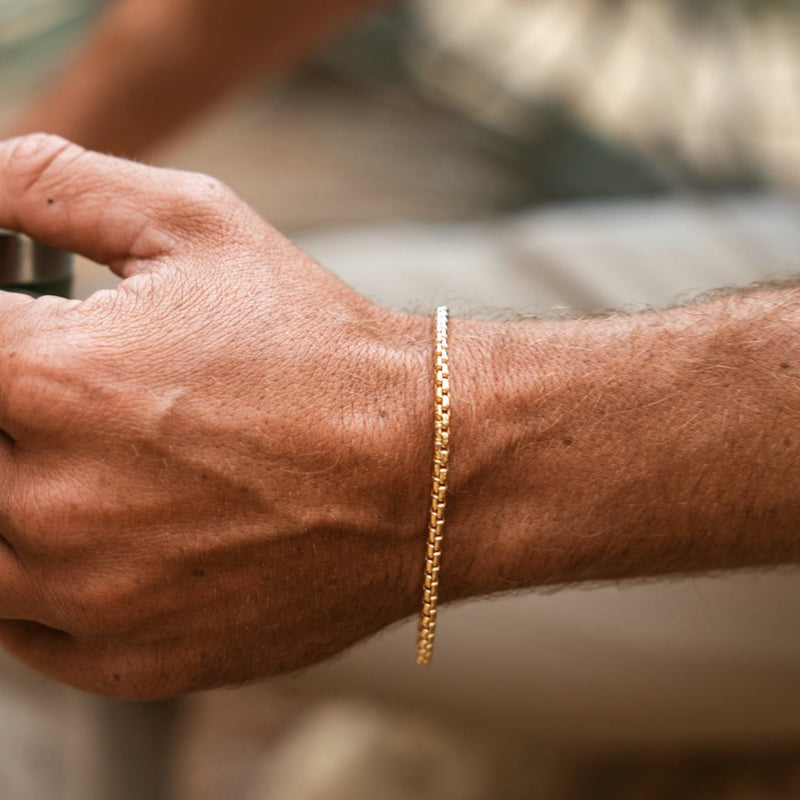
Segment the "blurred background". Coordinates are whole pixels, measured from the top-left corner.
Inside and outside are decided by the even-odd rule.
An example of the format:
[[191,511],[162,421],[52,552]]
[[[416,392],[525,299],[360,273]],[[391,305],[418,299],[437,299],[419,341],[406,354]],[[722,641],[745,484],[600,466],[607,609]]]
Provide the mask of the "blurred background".
[[[426,310],[445,300],[459,313],[494,314],[500,309],[539,313],[662,306],[713,287],[738,285],[797,273],[800,243],[800,2],[774,0],[406,0],[371,12],[307,63],[279,80],[265,75],[162,143],[148,158],[157,163],[212,173],[229,183],[264,216],[360,291],[389,305]],[[698,798],[714,800],[800,797],[800,578],[795,569],[499,597],[443,610],[434,664],[426,670],[414,666],[414,623],[398,626],[333,662],[287,678],[155,704],[115,703],[71,692],[3,661],[0,685],[0,795],[4,798],[152,798],[464,800]],[[0,130],[77,52],[101,5],[91,0],[0,0]],[[82,296],[114,282],[99,266],[78,263],[76,294]]]

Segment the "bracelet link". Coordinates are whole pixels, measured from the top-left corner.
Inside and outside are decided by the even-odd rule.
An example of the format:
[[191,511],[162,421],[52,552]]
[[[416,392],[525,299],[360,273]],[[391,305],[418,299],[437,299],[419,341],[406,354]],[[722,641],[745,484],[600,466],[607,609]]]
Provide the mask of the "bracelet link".
[[435,394],[433,478],[423,585],[423,602],[420,616],[416,660],[419,665],[429,664],[432,657],[438,606],[438,590],[446,501],[450,438],[450,393],[448,342],[447,336],[448,310],[446,306],[440,306],[436,312],[435,359]]

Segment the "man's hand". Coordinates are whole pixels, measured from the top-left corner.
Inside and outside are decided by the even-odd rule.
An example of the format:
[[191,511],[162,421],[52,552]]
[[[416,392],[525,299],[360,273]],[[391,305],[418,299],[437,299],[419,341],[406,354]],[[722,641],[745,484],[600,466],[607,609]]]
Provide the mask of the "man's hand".
[[[0,224],[107,264],[124,279],[119,287],[78,302],[0,294],[0,498],[0,642],[40,670],[77,686],[122,696],[153,697],[254,678],[314,663],[419,608],[432,454],[432,321],[383,310],[358,296],[285,240],[225,189],[209,178],[161,171],[89,153],[58,139],[36,136],[0,144]],[[535,585],[799,562],[800,553],[800,289],[768,286],[701,305],[658,313],[564,322],[494,323],[453,320],[450,331],[452,445],[440,592],[443,601]]]
[[248,679],[313,663],[415,610],[419,601],[432,434],[430,322],[380,309],[346,287],[272,229],[224,187],[208,177],[157,170],[87,152],[60,139],[36,135],[0,144],[0,224],[106,264],[124,279],[116,290],[99,292],[83,302],[0,293],[0,449],[0,640],[15,655],[52,676],[81,688],[120,696],[153,697]]

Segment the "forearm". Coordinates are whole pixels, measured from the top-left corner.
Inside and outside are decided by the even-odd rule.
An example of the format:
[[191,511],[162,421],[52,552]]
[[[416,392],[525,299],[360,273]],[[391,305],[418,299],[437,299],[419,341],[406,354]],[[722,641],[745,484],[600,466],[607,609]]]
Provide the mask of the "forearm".
[[214,103],[235,87],[262,72],[275,73],[288,69],[308,55],[350,19],[377,1],[361,0],[234,0],[222,4],[213,0],[119,0],[101,20],[74,63],[21,114],[10,133],[17,134],[35,130],[56,133],[96,150],[128,155],[139,154]]
[[443,571],[443,593],[455,597],[537,585],[776,564],[800,560],[800,463],[797,432],[800,427],[800,291],[786,288],[721,299],[709,304],[644,315],[562,322],[536,322],[498,325],[455,320],[452,329],[454,455]]

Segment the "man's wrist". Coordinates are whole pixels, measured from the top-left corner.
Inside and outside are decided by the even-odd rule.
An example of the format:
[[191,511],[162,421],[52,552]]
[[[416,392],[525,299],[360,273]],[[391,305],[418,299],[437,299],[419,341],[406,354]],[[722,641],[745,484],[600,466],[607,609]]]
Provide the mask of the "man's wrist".
[[532,568],[544,567],[540,559],[529,559],[523,552],[536,544],[543,522],[542,505],[529,502],[538,492],[538,472],[544,461],[536,450],[541,434],[557,413],[555,398],[564,390],[563,383],[566,373],[554,356],[572,332],[568,326],[538,321],[500,323],[455,319],[451,323],[450,348],[452,445],[447,518],[447,539],[443,556],[442,596],[447,600],[524,587],[544,580]]
[[641,315],[554,322],[483,323],[454,320],[451,337],[453,451],[442,594],[450,599],[531,586],[765,565],[797,560],[800,553],[793,534],[800,512],[800,455],[793,433],[800,425],[797,297],[785,290],[730,297],[697,306]]

